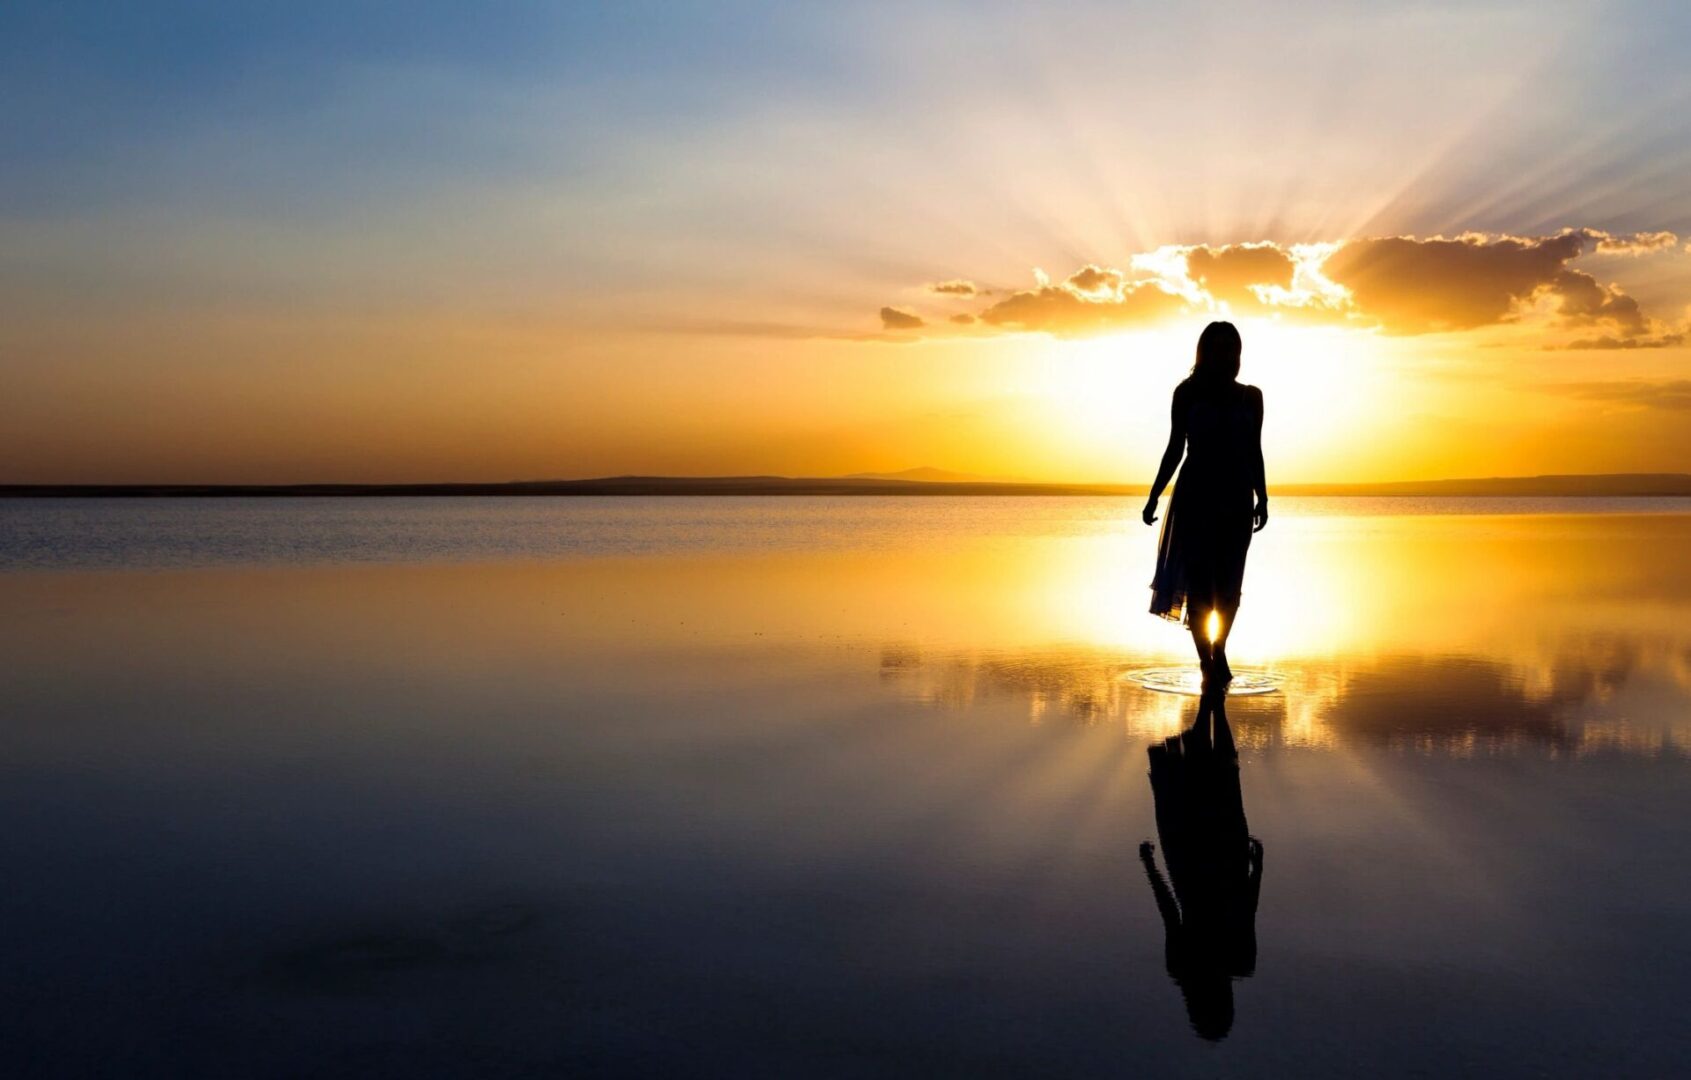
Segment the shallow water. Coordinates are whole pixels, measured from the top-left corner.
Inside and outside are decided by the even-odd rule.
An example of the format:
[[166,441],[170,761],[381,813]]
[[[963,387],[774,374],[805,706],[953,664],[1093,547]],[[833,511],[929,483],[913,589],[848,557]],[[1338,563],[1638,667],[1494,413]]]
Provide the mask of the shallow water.
[[1436,504],[1284,500],[1252,551],[1234,663],[1273,674],[1279,690],[1226,703],[1244,816],[1263,853],[1253,942],[1210,969],[1190,959],[1205,922],[1170,936],[1138,846],[1161,868],[1182,844],[1147,777],[1147,750],[1192,724],[1196,699],[1144,689],[1131,673],[1185,662],[1181,631],[1144,613],[1154,541],[1131,500],[918,499],[390,500],[0,504],[0,807],[0,968],[0,1066],[9,1075],[983,1074],[1672,1075],[1689,1050],[1679,1002],[1691,985],[1691,785],[1691,516],[1675,503]]
[[[576,558],[590,556],[665,556],[812,550],[887,550],[1025,539],[1063,540],[1139,529],[1138,520],[1124,510],[1136,500],[1113,498],[993,498],[855,497],[623,497],[0,499],[0,569],[134,568]],[[1589,514],[1622,515],[1691,514],[1691,498],[1308,498],[1275,499],[1275,513],[1306,517]]]

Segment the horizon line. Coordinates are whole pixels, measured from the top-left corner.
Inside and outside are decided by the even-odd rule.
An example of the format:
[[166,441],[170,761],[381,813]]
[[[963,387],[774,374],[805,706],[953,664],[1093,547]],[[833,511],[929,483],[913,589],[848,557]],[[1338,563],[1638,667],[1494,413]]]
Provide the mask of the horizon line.
[[[994,494],[1123,496],[1149,493],[1149,483],[965,479],[913,479],[862,473],[831,476],[790,476],[778,474],[689,475],[633,474],[563,479],[428,482],[160,483],[0,483],[0,498],[57,497],[212,497],[220,496],[359,495],[613,495]],[[1269,496],[1397,496],[1652,497],[1691,496],[1691,473],[1547,473],[1543,474],[1398,481],[1305,481],[1269,485]]]

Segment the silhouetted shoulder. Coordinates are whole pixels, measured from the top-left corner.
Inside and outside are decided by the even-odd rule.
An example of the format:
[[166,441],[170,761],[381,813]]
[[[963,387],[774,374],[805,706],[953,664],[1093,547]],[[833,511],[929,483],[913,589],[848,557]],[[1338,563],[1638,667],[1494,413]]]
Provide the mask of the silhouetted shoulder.
[[1177,422],[1181,422],[1186,415],[1195,392],[1191,379],[1187,378],[1181,381],[1174,389],[1171,401],[1171,418]]

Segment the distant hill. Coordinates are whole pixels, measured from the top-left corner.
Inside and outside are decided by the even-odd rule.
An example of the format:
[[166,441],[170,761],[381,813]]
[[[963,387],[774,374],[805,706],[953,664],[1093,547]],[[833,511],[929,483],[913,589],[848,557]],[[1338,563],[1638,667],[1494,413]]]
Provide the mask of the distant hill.
[[1137,490],[1126,486],[1016,482],[932,481],[858,477],[795,478],[775,476],[698,477],[624,476],[588,479],[527,481],[492,483],[237,485],[0,485],[0,497],[208,497],[401,496],[697,496],[790,495],[1122,495]]
[[988,476],[957,472],[926,466],[887,473],[870,472],[849,474],[841,479],[860,480],[891,480],[954,483],[1029,483],[1024,478]]
[[[908,474],[863,474],[842,477],[796,478],[777,476],[700,477],[627,476],[586,479],[472,483],[406,484],[194,485],[0,485],[0,498],[43,497],[235,497],[366,496],[708,496],[783,495],[1038,495],[1143,496],[1147,485],[1039,483],[1024,481],[948,479],[962,475],[929,469],[908,471],[947,479],[908,478]],[[1271,495],[1438,497],[1442,496],[1553,497],[1691,496],[1691,474],[1593,474],[1479,478],[1368,484],[1270,484]]]

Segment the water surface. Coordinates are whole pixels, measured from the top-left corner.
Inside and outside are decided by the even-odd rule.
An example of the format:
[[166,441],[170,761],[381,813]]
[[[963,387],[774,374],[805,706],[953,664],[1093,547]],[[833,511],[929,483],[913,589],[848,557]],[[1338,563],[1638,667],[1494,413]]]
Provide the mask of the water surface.
[[1283,500],[1253,549],[1234,657],[1277,678],[1280,692],[1227,703],[1242,813],[1263,854],[1250,961],[1219,981],[1198,979],[1165,924],[1139,846],[1169,856],[1147,752],[1192,724],[1196,700],[1144,690],[1124,674],[1185,661],[1181,631],[1144,613],[1155,539],[1129,499],[854,499],[25,501],[0,504],[1,830],[0,1054],[9,1075],[985,1074],[1672,1075],[1684,1061],[1689,915],[1691,514],[1672,501]]

